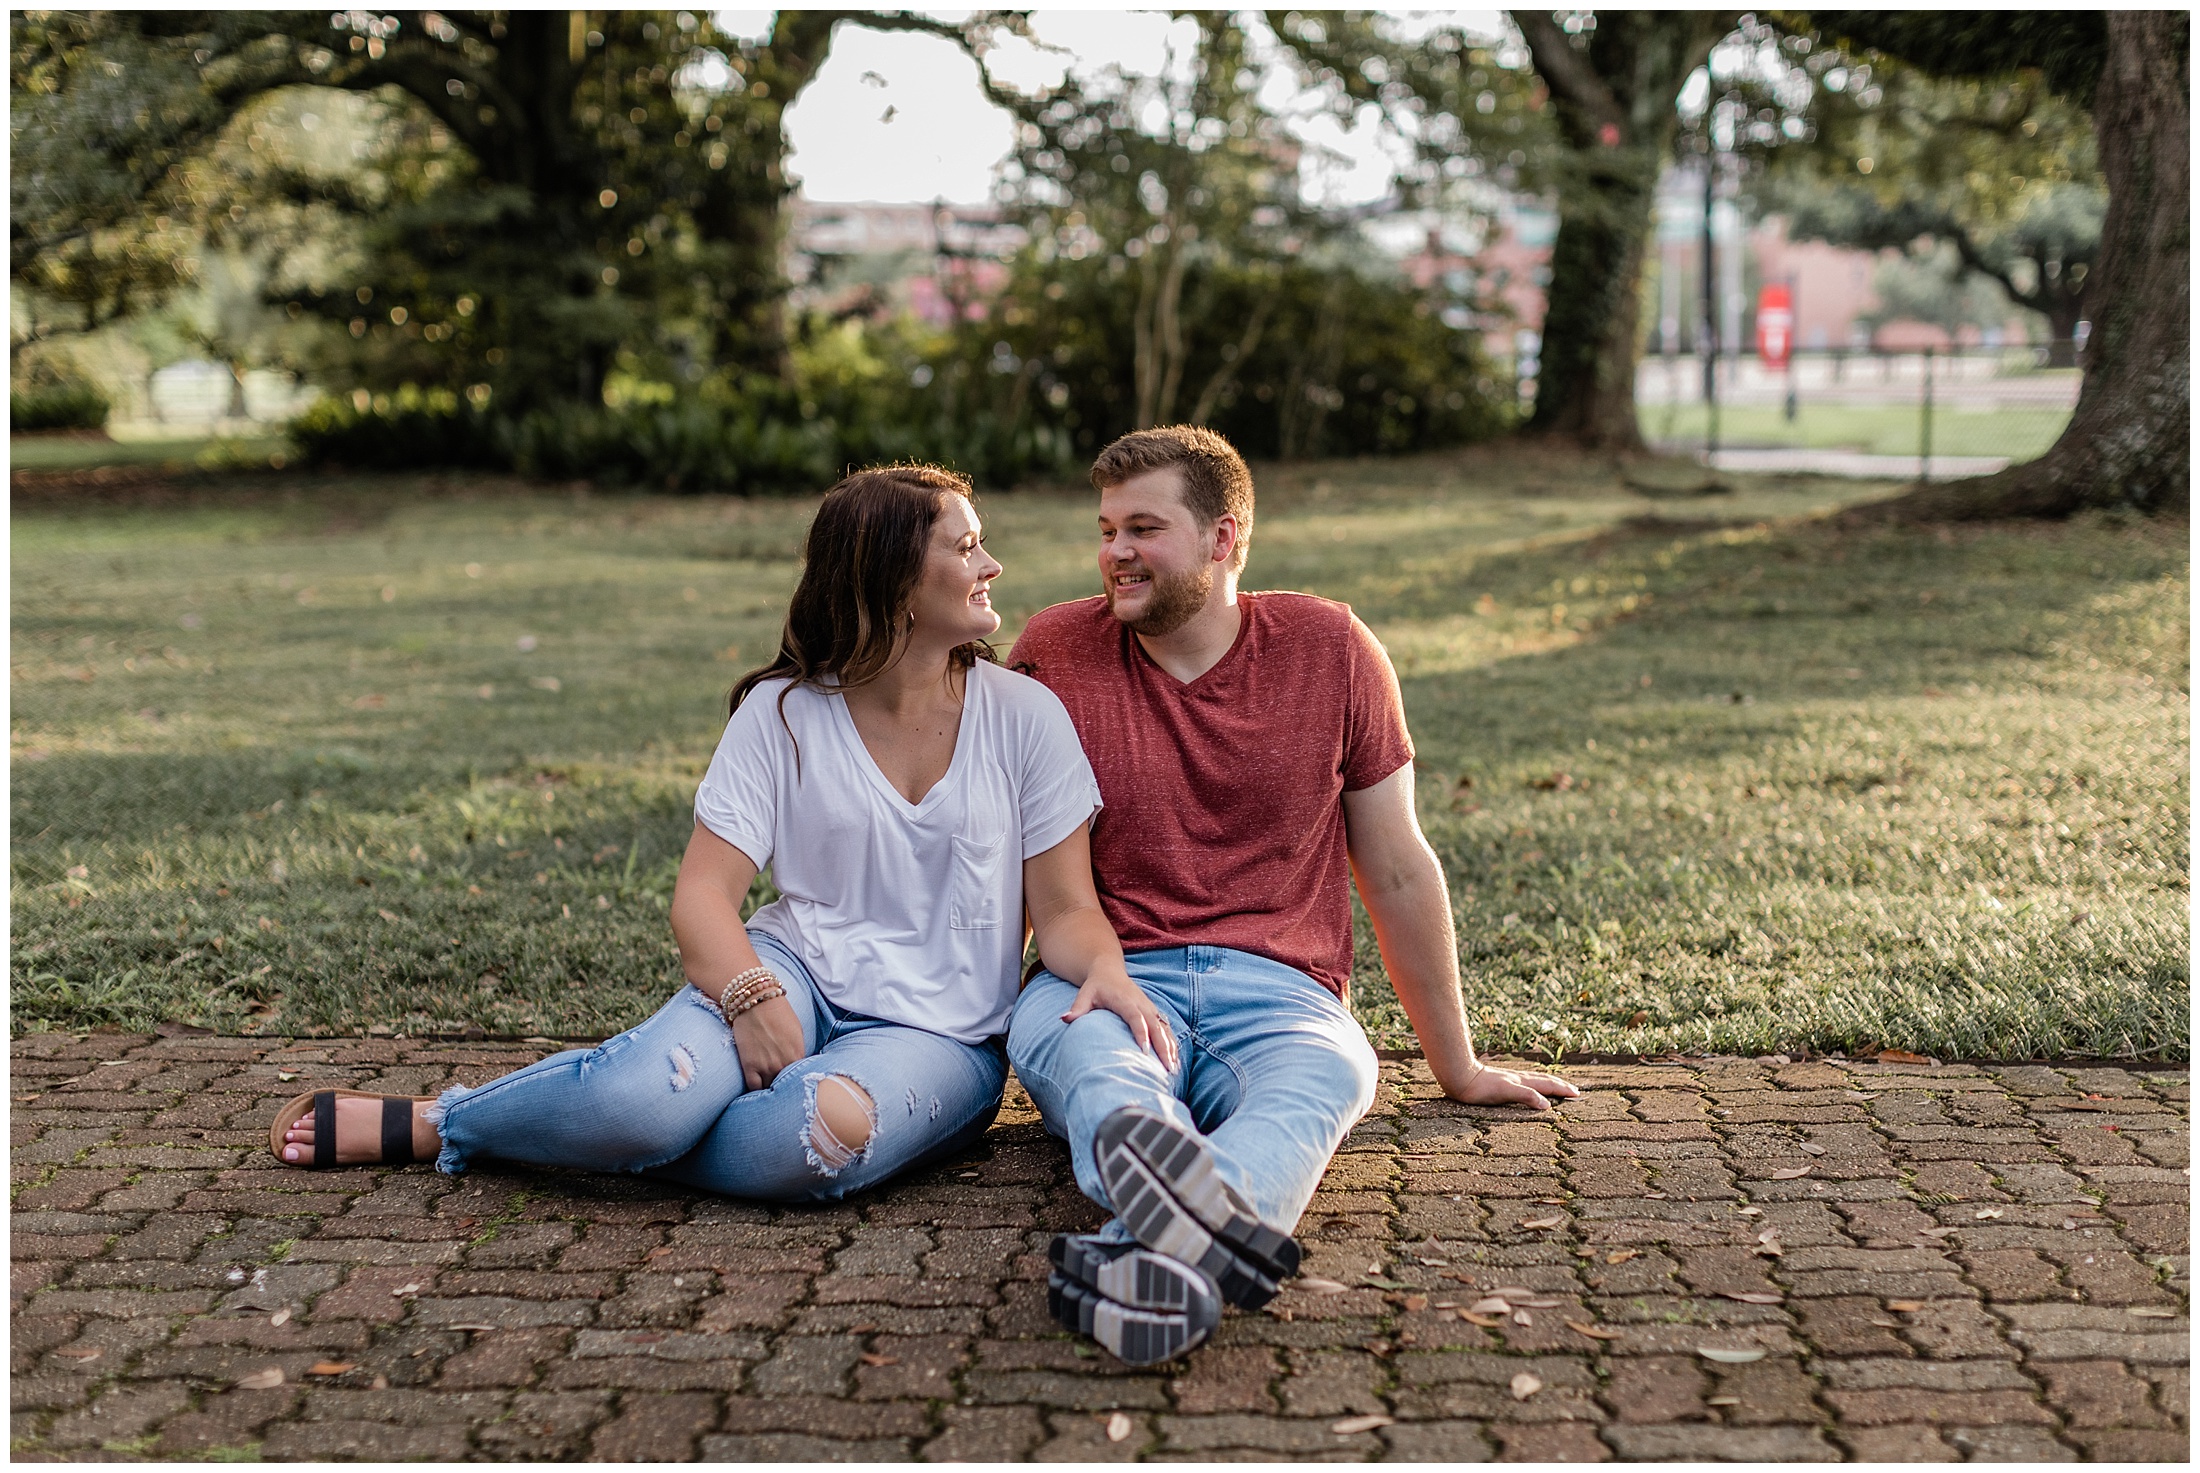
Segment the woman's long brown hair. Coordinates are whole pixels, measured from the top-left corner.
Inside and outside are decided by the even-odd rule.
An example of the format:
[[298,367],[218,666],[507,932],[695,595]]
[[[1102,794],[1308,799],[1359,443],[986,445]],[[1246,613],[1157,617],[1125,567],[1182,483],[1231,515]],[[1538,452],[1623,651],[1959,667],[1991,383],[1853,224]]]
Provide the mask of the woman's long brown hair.
[[[799,685],[846,690],[875,681],[892,663],[929,549],[931,536],[948,495],[973,499],[967,479],[935,466],[914,464],[872,468],[851,473],[826,493],[808,532],[801,578],[791,600],[777,655],[771,662],[743,676],[730,692],[729,717],[761,681],[784,677],[790,681],[779,697],[782,724],[786,695]],[[985,641],[973,641],[953,651],[954,665],[964,669],[995,654]]]

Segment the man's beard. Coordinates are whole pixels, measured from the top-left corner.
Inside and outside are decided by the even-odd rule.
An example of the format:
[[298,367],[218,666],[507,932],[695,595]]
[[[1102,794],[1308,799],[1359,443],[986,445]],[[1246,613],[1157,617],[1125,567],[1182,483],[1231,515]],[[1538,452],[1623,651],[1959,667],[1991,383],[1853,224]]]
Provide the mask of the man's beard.
[[[1214,564],[1208,561],[1196,571],[1175,575],[1165,575],[1148,568],[1151,592],[1145,612],[1137,619],[1124,621],[1133,632],[1149,638],[1161,638],[1172,634],[1189,622],[1206,604],[1214,586]],[[1116,612],[1117,588],[1111,576],[1106,583],[1105,590],[1111,615]]]

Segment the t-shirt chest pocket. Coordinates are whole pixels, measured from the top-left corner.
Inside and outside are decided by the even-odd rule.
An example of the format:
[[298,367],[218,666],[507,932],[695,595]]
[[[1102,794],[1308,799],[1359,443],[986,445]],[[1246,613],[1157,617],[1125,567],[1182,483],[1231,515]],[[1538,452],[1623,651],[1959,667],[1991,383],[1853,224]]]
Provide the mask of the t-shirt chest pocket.
[[1006,838],[997,834],[990,838],[956,835],[952,837],[948,900],[950,926],[954,929],[996,929],[1002,924],[1002,867],[1006,853]]

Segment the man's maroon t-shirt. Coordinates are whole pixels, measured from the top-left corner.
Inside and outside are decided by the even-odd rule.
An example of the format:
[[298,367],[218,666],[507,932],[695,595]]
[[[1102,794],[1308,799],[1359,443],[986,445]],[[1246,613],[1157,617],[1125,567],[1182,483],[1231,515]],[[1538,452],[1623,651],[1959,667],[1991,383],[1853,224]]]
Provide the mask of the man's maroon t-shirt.
[[1240,593],[1241,631],[1224,659],[1188,685],[1164,671],[1097,597],[1050,607],[1032,618],[1010,657],[1059,696],[1075,724],[1105,800],[1091,838],[1099,896],[1126,952],[1207,944],[1260,954],[1309,974],[1343,998],[1352,972],[1352,931],[1343,793],[1376,785],[1414,755],[1394,672],[1378,641],[1345,604],[1298,593]]

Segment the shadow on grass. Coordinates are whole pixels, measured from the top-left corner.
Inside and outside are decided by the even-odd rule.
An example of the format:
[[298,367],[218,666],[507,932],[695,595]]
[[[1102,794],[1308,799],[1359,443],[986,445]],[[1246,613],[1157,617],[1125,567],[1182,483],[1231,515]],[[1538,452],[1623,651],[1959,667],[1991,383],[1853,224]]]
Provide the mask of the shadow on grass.
[[[2183,549],[2175,528],[2003,527],[1954,536],[1846,533],[1809,523],[1713,529],[1645,525],[1432,574],[1355,603],[1399,658],[1418,745],[1423,819],[1454,883],[1471,1014],[1494,1046],[1525,1052],[1906,1048],[1953,1057],[2186,1057]],[[1363,1018],[1385,1043],[1406,1039],[1373,959],[1362,921]],[[1486,630],[1426,627],[1419,616],[1480,605]]]

